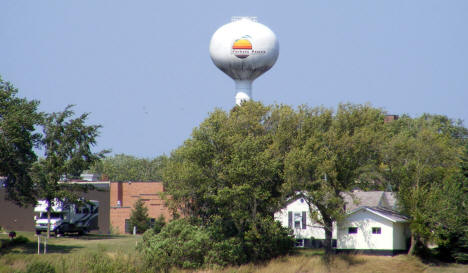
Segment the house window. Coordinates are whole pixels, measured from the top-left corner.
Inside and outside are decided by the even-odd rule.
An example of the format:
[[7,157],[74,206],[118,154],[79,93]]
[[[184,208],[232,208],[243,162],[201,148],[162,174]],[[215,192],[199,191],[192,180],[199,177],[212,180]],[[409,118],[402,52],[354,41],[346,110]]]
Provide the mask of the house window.
[[357,227],[348,227],[348,234],[357,234],[357,229],[358,231]]
[[155,218],[150,218],[149,224],[150,228],[153,228],[155,224]]
[[294,228],[301,228],[302,217],[301,213],[294,213]]
[[381,234],[381,227],[372,227],[372,234]]

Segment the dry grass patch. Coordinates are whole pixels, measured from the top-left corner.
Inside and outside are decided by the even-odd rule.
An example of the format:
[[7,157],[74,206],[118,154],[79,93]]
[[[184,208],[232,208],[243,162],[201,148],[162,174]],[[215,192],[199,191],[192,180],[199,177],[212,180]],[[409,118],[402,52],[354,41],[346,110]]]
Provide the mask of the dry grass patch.
[[[341,273],[347,272],[352,273],[447,273],[464,273],[468,272],[468,265],[460,265],[452,264],[440,266],[430,266],[423,263],[417,258],[404,255],[392,256],[348,255],[336,255],[328,266],[319,255],[309,255],[305,252],[297,255],[283,257],[275,259],[263,265],[256,265],[250,264],[237,267],[229,267],[222,269],[218,269],[198,271],[198,273],[251,273],[255,272],[262,273]],[[190,272],[188,271],[182,271],[174,270],[174,272]]]

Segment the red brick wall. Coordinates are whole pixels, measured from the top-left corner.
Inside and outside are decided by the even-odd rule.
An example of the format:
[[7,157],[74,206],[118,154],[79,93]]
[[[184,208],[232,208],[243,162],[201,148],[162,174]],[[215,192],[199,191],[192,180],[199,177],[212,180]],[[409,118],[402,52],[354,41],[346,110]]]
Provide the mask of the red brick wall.
[[388,123],[393,121],[398,120],[399,116],[397,115],[385,115],[384,119],[384,123]]
[[[172,215],[159,196],[158,193],[163,192],[163,186],[162,182],[110,182],[110,224],[113,230],[113,232],[121,234],[125,233],[125,219],[129,219],[135,202],[140,198],[143,200],[148,210],[148,214],[150,218],[157,218],[161,215],[165,216],[166,221],[172,219]],[[120,198],[120,206],[117,205]]]

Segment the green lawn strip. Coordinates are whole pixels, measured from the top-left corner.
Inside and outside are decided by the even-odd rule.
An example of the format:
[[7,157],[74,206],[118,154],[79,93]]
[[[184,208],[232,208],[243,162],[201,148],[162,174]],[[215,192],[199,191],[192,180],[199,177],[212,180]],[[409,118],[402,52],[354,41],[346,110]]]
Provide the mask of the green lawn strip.
[[[58,272],[73,272],[89,262],[90,258],[95,258],[97,263],[104,259],[99,257],[112,257],[124,257],[124,259],[128,257],[134,257],[136,252],[135,247],[137,241],[141,239],[141,236],[131,236],[127,235],[123,236],[97,235],[74,236],[52,237],[47,240],[47,254],[43,256],[43,245],[41,242],[41,255],[37,255],[37,236],[31,232],[17,232],[17,236],[21,235],[29,239],[29,243],[15,246],[0,250],[0,272],[11,272],[15,270],[24,270],[29,263],[36,261],[43,261],[48,262],[55,266]],[[0,241],[5,240],[10,240],[7,235],[0,235]]]

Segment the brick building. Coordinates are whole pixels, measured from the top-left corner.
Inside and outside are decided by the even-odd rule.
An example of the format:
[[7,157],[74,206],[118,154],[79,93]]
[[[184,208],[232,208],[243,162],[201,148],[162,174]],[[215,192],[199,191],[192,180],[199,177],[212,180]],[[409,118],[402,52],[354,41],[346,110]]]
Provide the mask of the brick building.
[[163,184],[162,182],[110,182],[110,223],[112,231],[113,232],[121,234],[126,233],[131,233],[132,229],[129,224],[130,215],[135,202],[140,198],[144,201],[145,205],[148,209],[148,214],[152,222],[162,214],[167,221],[172,219],[172,215],[168,208],[158,194],[164,191]]

